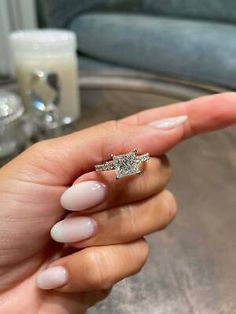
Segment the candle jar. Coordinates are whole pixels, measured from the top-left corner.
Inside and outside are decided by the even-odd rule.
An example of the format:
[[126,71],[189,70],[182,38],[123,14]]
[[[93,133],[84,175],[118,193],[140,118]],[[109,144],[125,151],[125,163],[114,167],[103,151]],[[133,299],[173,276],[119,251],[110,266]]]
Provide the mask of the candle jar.
[[22,120],[24,109],[20,102],[19,97],[12,93],[8,92],[4,90],[0,90],[0,165],[3,160],[20,152],[23,148],[26,140],[23,128],[23,124]]
[[33,116],[32,120],[45,130],[50,129],[59,128],[64,125],[72,124],[80,117],[80,109],[78,85],[78,71],[76,51],[76,37],[74,33],[70,31],[45,29],[47,30],[30,30],[13,32],[10,36],[19,90],[27,113],[31,113]]

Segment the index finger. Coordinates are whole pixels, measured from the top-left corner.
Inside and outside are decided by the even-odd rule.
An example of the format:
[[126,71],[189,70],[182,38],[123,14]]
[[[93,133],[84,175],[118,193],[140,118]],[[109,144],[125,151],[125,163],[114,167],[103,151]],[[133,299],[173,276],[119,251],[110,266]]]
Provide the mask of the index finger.
[[[13,161],[8,164],[13,177],[15,178],[15,173],[22,180],[31,180],[32,176],[39,183],[59,185],[71,185],[77,178],[83,174],[94,170],[94,165],[99,164],[109,159],[110,154],[118,155],[130,151],[134,148],[138,148],[140,154],[148,152],[152,156],[159,156],[165,153],[182,140],[195,134],[207,132],[228,126],[236,122],[236,93],[228,93],[224,94],[200,98],[187,102],[146,111],[140,113],[125,119],[118,121],[114,121],[96,126],[71,134],[55,139],[45,141],[38,144],[31,149],[20,155]],[[149,125],[149,122],[169,117],[185,115],[187,114],[188,118],[184,125],[168,130],[161,130]],[[7,170],[7,165],[3,167]]]
[[147,110],[125,118],[121,120],[127,124],[138,125],[147,124],[155,120],[159,120],[171,117],[183,115],[187,115],[188,119],[185,125],[183,138],[181,139],[187,138],[193,135],[204,133],[220,129],[236,123],[236,93],[232,92],[225,93],[202,97],[188,101],[153,109]]

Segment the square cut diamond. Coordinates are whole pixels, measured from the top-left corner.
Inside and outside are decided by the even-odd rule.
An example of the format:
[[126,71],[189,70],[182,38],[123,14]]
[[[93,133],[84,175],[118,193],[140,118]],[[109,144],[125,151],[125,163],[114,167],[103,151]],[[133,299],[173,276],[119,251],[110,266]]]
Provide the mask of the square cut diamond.
[[140,173],[139,166],[136,159],[136,153],[134,152],[128,152],[130,153],[114,156],[113,155],[113,160],[115,168],[116,174],[117,179],[134,174]]

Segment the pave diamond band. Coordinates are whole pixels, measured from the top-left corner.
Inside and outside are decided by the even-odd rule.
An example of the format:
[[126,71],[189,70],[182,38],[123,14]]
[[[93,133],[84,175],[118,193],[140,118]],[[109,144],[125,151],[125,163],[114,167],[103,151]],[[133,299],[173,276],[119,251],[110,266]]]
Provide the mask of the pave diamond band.
[[136,158],[137,162],[144,162],[149,160],[150,158],[150,157],[149,153],[145,153],[145,154],[137,156]]
[[113,161],[108,161],[103,164],[100,164],[95,166],[96,171],[108,171],[113,170],[115,169],[115,165],[114,165]]
[[137,149],[134,149],[134,150],[125,154],[117,155],[112,155],[112,160],[106,162],[102,164],[95,165],[95,170],[98,171],[106,171],[115,170],[116,174],[116,179],[120,179],[120,178],[134,174],[141,174],[142,171],[141,171],[139,167],[140,163],[147,161],[150,159],[149,153],[146,153],[141,155],[137,155]]

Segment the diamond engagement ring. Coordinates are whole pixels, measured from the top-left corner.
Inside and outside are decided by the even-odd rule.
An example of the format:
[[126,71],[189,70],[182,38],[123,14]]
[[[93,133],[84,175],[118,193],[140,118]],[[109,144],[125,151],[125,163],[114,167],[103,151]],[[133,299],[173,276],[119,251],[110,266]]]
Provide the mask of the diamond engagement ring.
[[141,155],[137,155],[137,149],[133,149],[132,151],[125,154],[117,155],[111,155],[112,160],[106,162],[102,164],[95,165],[95,170],[98,171],[106,171],[115,170],[116,174],[116,179],[119,179],[123,177],[128,176],[135,174],[141,174],[142,172],[139,167],[140,163],[146,161],[150,159],[149,153],[146,153]]

